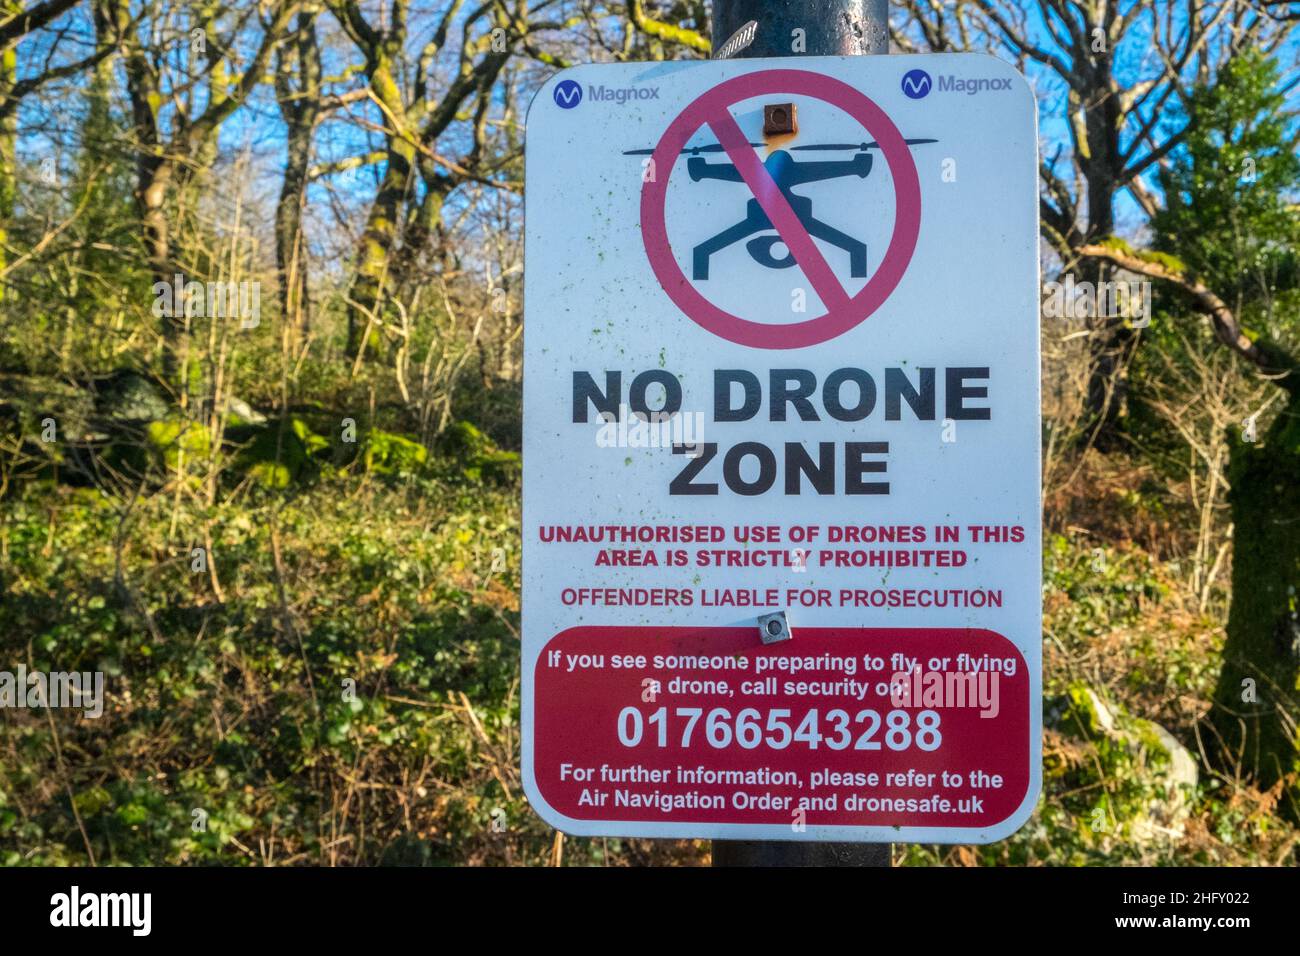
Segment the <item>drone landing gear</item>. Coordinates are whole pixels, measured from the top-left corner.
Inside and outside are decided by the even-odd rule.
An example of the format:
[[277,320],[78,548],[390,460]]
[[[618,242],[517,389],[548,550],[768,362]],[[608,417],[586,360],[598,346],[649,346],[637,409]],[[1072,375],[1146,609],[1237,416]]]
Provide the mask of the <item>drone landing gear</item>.
[[751,216],[695,247],[693,251],[693,280],[707,280],[709,276],[709,260],[713,254],[763,229],[770,228],[770,224],[756,217]]
[[[756,232],[772,228],[771,222],[751,216],[695,247],[693,251],[693,280],[705,280],[709,279],[709,261],[712,255]],[[867,250],[865,244],[810,216],[799,217],[804,227],[812,237],[819,239],[848,253],[850,261],[850,275],[854,278],[865,278],[867,274]],[[780,236],[758,236],[746,243],[746,248],[755,262],[767,268],[782,269],[795,265],[793,254],[787,249],[786,255],[779,259],[772,255],[773,246],[783,242]]]
[[849,253],[850,261],[850,274],[852,278],[865,278],[867,274],[867,250],[865,244],[816,219],[810,217],[801,221],[812,237],[820,239]]

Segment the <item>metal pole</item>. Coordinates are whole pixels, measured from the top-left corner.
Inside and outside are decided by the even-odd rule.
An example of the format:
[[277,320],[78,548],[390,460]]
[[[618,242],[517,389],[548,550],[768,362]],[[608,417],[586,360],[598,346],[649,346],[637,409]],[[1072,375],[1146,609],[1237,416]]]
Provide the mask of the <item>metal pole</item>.
[[[732,58],[886,54],[888,50],[888,0],[714,0],[712,18],[712,48]],[[848,867],[890,867],[892,846],[888,844],[791,842],[779,841],[713,841],[712,862],[717,867],[843,866]]]
[[888,0],[714,0],[712,17],[712,46],[718,51],[750,21],[757,23],[753,41],[729,56],[736,58],[884,54],[888,52]]

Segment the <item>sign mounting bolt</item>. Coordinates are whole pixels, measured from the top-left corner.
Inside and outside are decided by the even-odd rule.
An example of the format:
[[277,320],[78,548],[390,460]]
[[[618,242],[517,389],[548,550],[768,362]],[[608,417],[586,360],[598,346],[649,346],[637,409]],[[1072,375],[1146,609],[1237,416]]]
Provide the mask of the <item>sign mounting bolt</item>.
[[780,611],[769,614],[762,615],[758,617],[760,636],[763,644],[768,645],[790,640],[793,636],[784,611]]
[[781,135],[794,135],[798,133],[796,106],[792,103],[775,103],[764,105],[764,118],[763,135],[767,137]]

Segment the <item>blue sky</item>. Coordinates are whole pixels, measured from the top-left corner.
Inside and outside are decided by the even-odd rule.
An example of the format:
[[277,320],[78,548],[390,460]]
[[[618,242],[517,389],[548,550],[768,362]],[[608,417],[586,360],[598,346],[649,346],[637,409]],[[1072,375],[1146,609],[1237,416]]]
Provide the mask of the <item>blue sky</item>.
[[[27,99],[20,113],[22,157],[33,163],[52,154],[60,155],[65,169],[72,158],[70,139],[75,133],[81,100],[75,93],[82,81],[69,81]],[[274,196],[282,163],[285,131],[269,87],[264,86],[221,130],[224,151],[250,148],[257,159],[258,191]],[[1026,71],[1038,92],[1040,103],[1040,149],[1046,158],[1062,149],[1062,168],[1068,171],[1069,150],[1063,84],[1050,69],[1030,62]],[[1158,62],[1150,42],[1152,23],[1150,13],[1140,17],[1120,40],[1114,51],[1117,78],[1125,85],[1156,74]],[[317,142],[318,162],[369,151],[381,145],[379,134],[344,120],[348,114],[341,112],[321,127]],[[360,218],[383,168],[372,166],[343,181],[335,180],[332,199],[320,185],[313,188],[309,196],[313,216],[325,211],[330,202],[343,203]],[[336,75],[359,58],[330,15],[322,14],[319,19],[327,76]],[[93,33],[83,4],[68,14],[59,25],[69,30],[58,55],[64,60],[86,55]],[[49,33],[27,39],[19,48],[20,73],[26,75],[40,68],[49,51]],[[1140,230],[1143,214],[1127,194],[1120,195],[1116,211],[1122,232],[1132,235]],[[1026,8],[1026,24],[1036,42],[1058,53],[1037,4]],[[412,48],[425,43],[441,4],[412,24]],[[1294,36],[1279,50],[1279,61],[1294,69],[1300,58],[1300,37]],[[457,140],[465,141],[464,127],[452,130],[439,145],[440,151],[455,157]],[[1186,29],[1181,6],[1161,0],[1159,10],[1169,10],[1173,29]],[[381,120],[377,110],[364,104],[353,109],[372,124]],[[535,65],[528,80],[540,86],[549,70]],[[1156,128],[1172,128],[1178,117],[1169,111]],[[357,86],[357,77],[334,88],[339,91]],[[333,259],[336,251],[318,246],[315,251]],[[1119,4],[1121,17],[1139,0]],[[186,51],[181,47],[173,55],[182,59]],[[458,212],[454,197],[449,212]],[[1154,175],[1148,174],[1147,181],[1154,186]]]

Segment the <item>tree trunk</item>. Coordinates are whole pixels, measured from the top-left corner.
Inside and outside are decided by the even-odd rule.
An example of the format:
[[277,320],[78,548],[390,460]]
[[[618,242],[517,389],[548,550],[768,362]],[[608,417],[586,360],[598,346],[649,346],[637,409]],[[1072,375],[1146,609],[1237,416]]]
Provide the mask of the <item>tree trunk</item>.
[[[1103,452],[1113,451],[1121,445],[1120,430],[1128,392],[1128,368],[1138,341],[1136,333],[1123,316],[1097,316],[1090,320],[1092,334],[1089,340],[1089,371],[1087,387],[1085,428],[1080,437],[1080,445],[1090,445]],[[1102,270],[1098,282],[1109,281],[1114,275],[1110,270]]]
[[309,131],[305,136],[300,128],[290,127],[286,139],[287,153],[281,192],[277,206],[275,229],[277,264],[280,281],[281,319],[292,324],[300,336],[306,332],[309,324],[308,275],[305,242],[302,232],[302,214],[305,197],[308,164],[310,160],[312,139]]
[[[17,68],[17,41],[0,51],[0,107],[4,108],[0,116],[0,271],[7,264],[5,245],[9,238],[8,232],[16,208],[17,160],[17,111],[8,100],[18,79]],[[1,0],[0,11],[7,15],[13,15],[22,11],[22,4],[16,0]],[[4,297],[4,285],[0,282],[0,302]]]
[[[275,235],[282,321],[291,322],[300,338],[307,331],[310,311],[306,246],[302,232],[302,219],[315,127],[321,111],[320,90],[321,66],[313,13],[299,14],[292,54],[283,54],[277,71],[276,86],[281,113],[286,125],[286,159],[281,191],[276,210]],[[290,76],[297,75],[298,88],[290,87]]]
[[[138,162],[136,198],[150,271],[155,283],[174,284],[176,271],[171,258],[170,227],[166,205],[173,172],[171,163],[157,161],[143,155]],[[192,383],[188,372],[189,345],[188,318],[185,313],[183,289],[172,289],[172,307],[162,313],[160,331],[163,341],[163,372],[165,379],[177,390],[177,398],[182,408],[187,406]]]
[[[1264,790],[1299,770],[1300,672],[1300,392],[1296,392],[1260,443],[1248,443],[1232,437],[1230,502],[1234,522],[1232,596],[1222,667],[1210,719],[1222,761],[1231,773],[1239,767]],[[1300,798],[1300,785],[1293,776],[1289,785],[1293,794]]]
[[[348,312],[347,354],[355,358],[367,344],[367,329],[380,318],[385,292],[391,281],[391,259],[398,242],[405,203],[415,171],[416,149],[405,130],[389,130],[386,168],[375,199],[370,209],[360,244]],[[399,89],[386,62],[371,69],[371,87],[377,99],[384,105],[388,124],[405,123],[405,111]]]
[[421,271],[424,266],[423,256],[433,248],[442,219],[443,206],[447,195],[455,184],[450,178],[438,176],[432,168],[433,164],[422,158],[417,158],[417,166],[424,189],[424,194],[419,204],[410,210],[400,252],[394,257],[391,268],[392,282],[399,285],[410,283],[419,284],[424,280]]
[[410,186],[414,148],[404,141],[397,140],[388,149],[387,166],[375,200],[370,210],[361,243],[351,297],[353,302],[348,311],[348,335],[347,354],[354,357],[369,343],[364,340],[373,321],[379,321],[385,294],[391,283],[390,262],[398,241],[405,196]]
[[[1260,443],[1242,441],[1230,434],[1229,499],[1234,524],[1232,597],[1219,681],[1209,719],[1212,736],[1208,749],[1231,777],[1241,773],[1265,789],[1286,778],[1294,798],[1300,797],[1298,748],[1300,744],[1300,515],[1300,360],[1270,338],[1246,334],[1232,309],[1212,289],[1165,263],[1112,246],[1093,245],[1080,248],[1081,255],[1104,260],[1145,277],[1169,281],[1191,297],[1197,308],[1209,317],[1219,341],[1271,379],[1287,396],[1287,403]],[[1300,804],[1294,799],[1288,804],[1291,815],[1300,818]]]
[[[1100,308],[1088,321],[1090,327],[1088,380],[1086,398],[1086,426],[1080,442],[1108,452],[1118,445],[1120,424],[1127,395],[1127,370],[1136,338],[1123,317],[1100,315]],[[1093,104],[1087,109],[1085,121],[1087,154],[1079,160],[1087,185],[1087,242],[1098,242],[1110,236],[1115,230],[1114,199],[1120,175],[1118,132],[1122,118],[1114,96],[1102,104]],[[1113,279],[1115,271],[1111,263],[1097,262],[1097,275],[1088,277],[1099,285]],[[1099,306],[1105,299],[1099,295],[1094,300]]]

